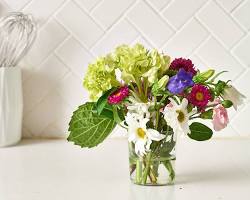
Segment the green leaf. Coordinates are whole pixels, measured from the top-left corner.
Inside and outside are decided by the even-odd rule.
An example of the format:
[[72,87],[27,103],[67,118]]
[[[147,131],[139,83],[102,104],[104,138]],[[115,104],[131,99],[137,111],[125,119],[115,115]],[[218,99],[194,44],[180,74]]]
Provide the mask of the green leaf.
[[229,71],[222,71],[218,73],[210,80],[211,83],[214,82],[216,78],[217,78],[222,74],[227,72]]
[[220,103],[222,104],[224,108],[229,108],[233,106],[233,102],[229,100],[225,100]]
[[67,139],[70,141],[75,142],[73,143],[82,147],[90,147],[88,148],[94,147],[101,143],[112,131],[114,128],[116,124],[113,120],[102,115],[98,115],[96,110],[95,109],[95,103],[91,102],[87,102],[81,106],[74,112],[70,122],[69,124],[69,128],[70,134]]
[[200,117],[203,119],[212,119],[213,117],[213,109],[210,109],[200,114]]
[[97,113],[100,115],[102,112],[104,108],[107,104],[107,102],[108,96],[117,88],[112,87],[114,88],[112,88],[104,93],[98,100],[96,104]]
[[188,103],[187,109],[189,114],[193,109],[193,105],[189,104]]
[[219,82],[215,85],[215,89],[214,90],[217,96],[221,95],[226,87],[227,87],[227,83],[223,81],[217,81]]
[[122,120],[121,120],[119,115],[118,112],[117,106],[114,105],[113,107],[113,111],[114,121],[117,123],[121,123]]
[[[176,143],[173,139],[169,142],[164,142],[161,146],[161,148],[159,148],[159,155],[162,156],[170,156],[170,154],[174,148],[176,144]],[[174,137],[173,135],[172,137]]]
[[196,122],[195,122],[190,125],[190,127],[191,133],[187,135],[190,137],[190,138],[198,141],[203,141],[207,140],[211,138],[213,134],[213,131],[208,127],[200,123]]
[[103,116],[112,120],[114,120],[113,112],[112,108],[113,109],[111,105],[107,104],[106,105],[100,115],[101,116]]

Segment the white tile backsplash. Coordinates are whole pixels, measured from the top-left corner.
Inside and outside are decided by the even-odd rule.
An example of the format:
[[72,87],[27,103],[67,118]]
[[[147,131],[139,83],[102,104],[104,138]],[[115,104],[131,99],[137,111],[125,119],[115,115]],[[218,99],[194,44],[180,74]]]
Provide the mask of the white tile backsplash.
[[99,21],[100,24],[107,29],[119,19],[128,8],[134,1],[135,0],[125,0],[121,1],[115,0],[104,0],[93,10],[92,15],[93,16],[95,20]]
[[75,36],[84,44],[88,47],[90,47],[101,37],[104,32],[103,31],[94,21],[90,16],[81,9],[80,9],[78,5],[73,2],[75,1],[71,1],[68,3],[60,10],[56,16],[57,20],[67,28]]
[[234,79],[242,73],[245,69],[230,53],[231,52],[224,48],[223,47],[215,38],[211,37],[211,38],[201,45],[197,52],[197,55],[206,63],[208,67],[216,67],[217,70],[222,71],[230,71],[227,73],[225,73],[223,77],[230,80],[230,79]]
[[97,56],[104,55],[104,54],[109,52],[112,51],[112,50],[116,44],[123,44],[130,43],[134,40],[140,35],[135,29],[127,20],[124,20],[114,26],[107,32],[106,33],[103,38],[102,37],[99,41],[92,49],[93,54]]
[[43,100],[48,93],[56,87],[58,86],[58,82],[68,71],[64,63],[61,62],[56,56],[52,55],[39,67],[39,68],[34,71],[32,76],[27,80],[24,83],[24,87],[23,92],[25,105],[24,103],[24,111],[27,112],[31,111],[35,106],[39,104],[39,102]]
[[164,51],[168,52],[170,54],[175,57],[178,57],[187,56],[193,52],[201,43],[203,41],[207,38],[209,34],[207,30],[196,20],[195,19],[191,19],[191,21],[187,22],[175,35],[175,36],[170,39],[164,47]]
[[[23,11],[26,13],[32,13],[35,18],[37,19],[39,24],[42,24],[47,21],[50,16],[56,12],[56,11],[62,4],[65,0],[52,0],[54,1],[48,0],[34,0],[26,6],[24,7]],[[32,12],[35,10],[37,12]]]
[[233,9],[237,8],[237,6],[244,0],[218,0],[216,1],[220,4],[229,12],[233,11]]
[[27,58],[27,62],[32,64],[33,66],[37,66],[41,64],[57,47],[63,40],[65,40],[69,33],[54,19],[51,19],[46,25],[42,27],[40,31],[38,33],[39,35],[36,40],[32,49],[32,50]]
[[148,2],[155,8],[158,10],[162,10],[171,0],[149,0]]
[[80,6],[81,4],[81,7],[88,10],[89,11],[94,8],[97,4],[101,2],[103,0],[75,0],[75,2],[77,2]]
[[[246,96],[250,97],[250,53],[250,11],[250,0],[122,0],[16,0],[0,0],[0,17],[9,10],[14,11],[22,10],[34,15],[38,23],[38,36],[35,44],[28,56],[22,61],[25,108],[24,113],[24,121],[23,134],[28,137],[63,137],[67,135],[67,126],[73,110],[80,104],[88,100],[88,95],[82,86],[82,80],[89,62],[93,61],[95,57],[106,53],[120,44],[125,43],[134,44],[139,41],[149,48],[156,47],[174,57],[184,56],[192,59],[196,66],[204,70],[211,67],[221,70],[231,71],[222,77],[232,79],[236,85]],[[232,118],[232,124],[222,132],[214,134],[218,137],[250,137],[250,132],[247,121],[250,110],[250,103],[249,98],[246,104],[237,114],[233,110],[229,113]],[[115,135],[125,135],[122,131],[118,128]]]
[[[19,10],[23,8],[25,8],[23,7],[31,1],[29,0],[8,0],[6,1],[7,5],[12,9],[10,10]],[[6,0],[1,0],[1,4],[3,4],[5,1]]]
[[67,65],[70,69],[73,72],[80,77],[82,77],[86,71],[87,69],[88,63],[89,63],[94,59],[90,52],[83,47],[74,37],[71,37],[63,43],[61,45],[56,51],[57,56],[63,61],[63,63]]
[[240,38],[244,36],[244,31],[240,28],[228,13],[227,13],[221,8],[220,8],[218,4],[212,1],[211,1],[204,7],[203,7],[197,15],[198,18],[209,30],[212,33],[220,40],[227,46],[225,47],[231,48],[235,43],[239,41]]
[[169,5],[164,10],[163,15],[167,21],[168,21],[177,29],[181,28],[181,26],[185,24],[191,17],[193,17],[198,10],[207,0],[187,0],[189,1],[181,0],[173,0],[175,1],[171,1]]
[[241,5],[234,11],[233,16],[239,21],[242,26],[249,30],[250,28],[249,12],[250,10],[250,1],[246,1]]
[[167,23],[163,20],[161,16],[156,13],[149,5],[143,1],[140,1],[139,3],[135,5],[132,10],[128,13],[128,18],[140,32],[142,32],[148,40],[152,41],[152,42],[155,46],[156,47],[160,47],[173,35],[173,31]]
[[234,53],[241,61],[242,62],[247,66],[250,67],[250,58],[249,54],[250,50],[250,35],[248,35],[240,41],[237,45],[233,51]]

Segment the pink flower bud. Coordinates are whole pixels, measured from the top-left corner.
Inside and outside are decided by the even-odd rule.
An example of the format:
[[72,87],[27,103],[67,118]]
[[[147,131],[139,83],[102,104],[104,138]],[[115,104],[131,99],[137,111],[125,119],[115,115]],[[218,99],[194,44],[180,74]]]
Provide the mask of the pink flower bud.
[[229,122],[228,114],[226,109],[220,104],[216,106],[213,111],[213,119],[212,121],[214,128],[215,131],[219,131],[225,128]]

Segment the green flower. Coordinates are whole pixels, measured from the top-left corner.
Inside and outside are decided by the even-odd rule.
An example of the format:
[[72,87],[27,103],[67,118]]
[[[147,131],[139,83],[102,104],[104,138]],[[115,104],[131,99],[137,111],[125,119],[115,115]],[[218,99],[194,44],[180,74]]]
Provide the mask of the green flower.
[[122,45],[116,48],[115,52],[109,54],[96,60],[96,62],[89,65],[87,73],[84,80],[84,87],[89,91],[91,100],[96,100],[106,91],[121,84],[116,80],[115,69],[120,69],[121,73],[121,77],[123,81],[127,84],[131,82],[136,82],[141,81],[142,77],[147,78],[150,84],[151,84],[160,79],[164,75],[166,71],[169,67],[170,61],[170,57],[160,54],[157,50],[149,51],[141,44],[137,44],[132,47],[126,45]]
[[151,61],[152,67],[157,67],[158,69],[158,76],[160,77],[169,69],[170,63],[170,57],[166,55],[161,54],[155,49],[151,51],[150,55],[152,62]]
[[145,49],[142,45],[138,44],[137,43],[134,47],[130,47],[127,45],[123,45],[116,48],[115,53],[114,53],[117,64],[117,66],[121,71],[125,71],[125,74],[127,74],[131,75],[135,77],[140,77],[146,72],[150,69],[150,62],[151,62],[147,49]]
[[112,88],[113,87],[118,86],[121,84],[116,80],[115,71],[115,66],[110,55],[108,55],[108,56],[97,59],[95,63],[89,64],[87,73],[85,76],[83,84],[85,88],[89,91],[91,100],[97,100],[102,94],[104,92]]
[[150,52],[151,68],[147,72],[143,74],[143,77],[148,77],[148,80],[150,84],[152,84],[158,80],[159,78],[163,76],[168,69],[170,65],[170,57],[168,56],[164,56],[164,55],[159,53],[157,50],[154,50]]
[[122,45],[116,48],[116,49],[113,56],[118,68],[122,71],[123,76],[126,83],[129,83],[130,81],[139,80],[143,77],[147,77],[149,79],[150,83],[152,83],[164,74],[169,67],[170,61],[170,57],[160,54],[157,50],[149,51],[142,45],[140,44],[136,44],[135,46],[131,47],[127,45]]

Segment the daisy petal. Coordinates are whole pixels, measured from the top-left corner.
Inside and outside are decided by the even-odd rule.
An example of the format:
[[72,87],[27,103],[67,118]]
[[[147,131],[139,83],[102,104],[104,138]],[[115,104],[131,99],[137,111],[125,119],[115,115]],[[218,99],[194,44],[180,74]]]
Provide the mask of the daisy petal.
[[139,126],[144,129],[146,129],[146,125],[149,120],[148,118],[144,118],[139,121]]
[[172,103],[173,107],[177,107],[178,105],[176,102],[173,98],[169,98],[170,102]]
[[164,137],[165,139],[165,135],[159,133],[157,130],[153,129],[149,129],[148,128],[147,133],[148,138],[154,141],[159,141],[163,139]]
[[149,151],[150,149],[150,148],[152,141],[151,139],[148,139],[146,147],[146,150]]
[[128,113],[127,112],[127,117],[126,115],[125,120],[126,122],[129,126],[134,127],[138,124],[136,120],[133,116],[132,114]]
[[188,100],[185,98],[183,98],[181,105],[182,109],[186,109],[188,104]]
[[134,133],[133,132],[129,132],[128,141],[131,142],[136,140],[136,137]]
[[141,155],[142,156],[146,153],[145,150],[145,142],[147,141],[139,140],[135,143],[135,152],[137,155]]

